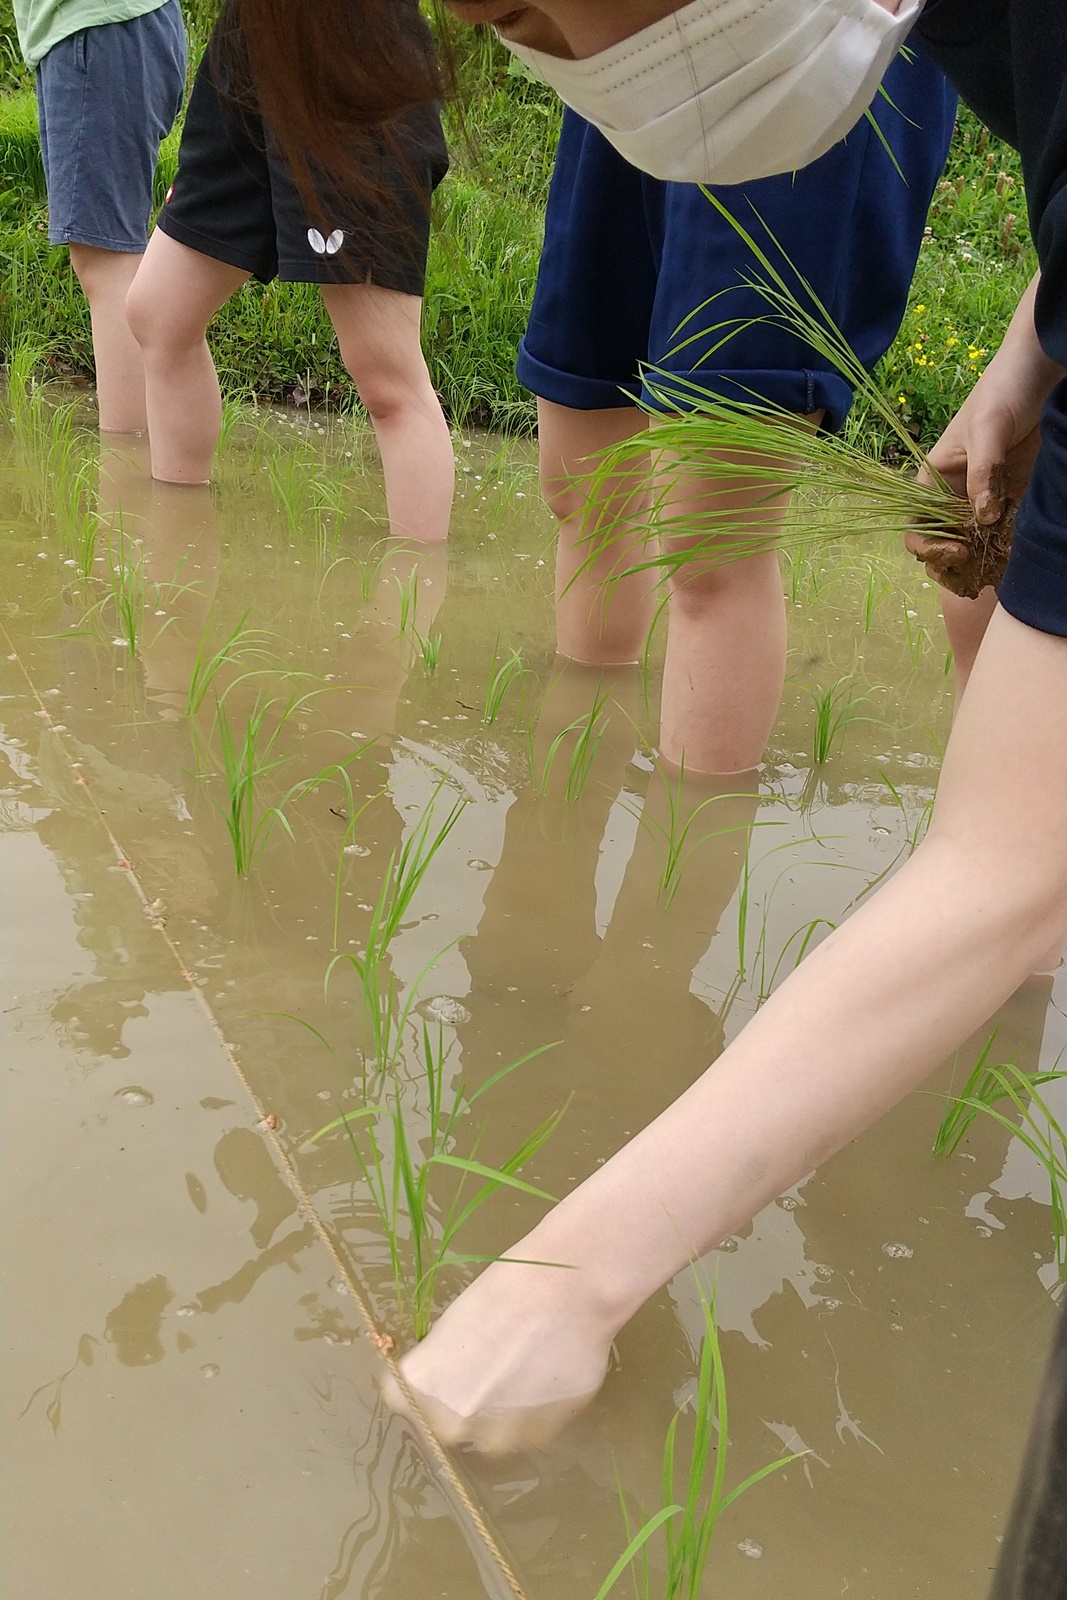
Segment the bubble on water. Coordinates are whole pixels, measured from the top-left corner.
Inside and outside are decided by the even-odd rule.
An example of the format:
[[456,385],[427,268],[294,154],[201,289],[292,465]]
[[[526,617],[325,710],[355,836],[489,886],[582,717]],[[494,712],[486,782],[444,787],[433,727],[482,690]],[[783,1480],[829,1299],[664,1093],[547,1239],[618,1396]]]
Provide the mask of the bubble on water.
[[467,860],[466,864],[469,870],[481,872],[493,870],[491,863],[483,859],[477,858]]
[[119,1099],[132,1106],[147,1106],[154,1103],[154,1097],[150,1092],[139,1086],[133,1085],[117,1090],[114,1097]]
[[455,998],[445,995],[440,995],[431,998],[418,1008],[425,1015],[440,1021],[450,1026],[457,1026],[470,1020],[470,1011]]
[[753,1560],[762,1558],[763,1552],[763,1547],[754,1540],[746,1538],[738,1543],[737,1547],[740,1553],[746,1557]]
[[201,1372],[206,1379],[213,1379],[220,1375],[220,1367],[214,1363],[206,1363],[201,1368]]
[[176,1313],[177,1317],[187,1318],[197,1315],[198,1309],[196,1306],[188,1304],[179,1308]]
[[887,1243],[882,1246],[884,1254],[892,1259],[911,1259],[915,1251],[910,1247],[901,1243]]
[[352,843],[343,847],[343,852],[345,855],[358,857],[366,857],[370,856],[371,852],[369,848],[357,843]]

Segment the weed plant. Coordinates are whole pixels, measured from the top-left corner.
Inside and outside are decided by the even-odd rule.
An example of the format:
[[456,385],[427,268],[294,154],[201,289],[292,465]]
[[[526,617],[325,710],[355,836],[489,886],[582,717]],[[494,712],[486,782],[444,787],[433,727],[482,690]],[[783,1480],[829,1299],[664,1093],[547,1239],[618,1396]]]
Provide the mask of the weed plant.
[[[699,1600],[719,1520],[731,1505],[759,1483],[801,1457],[803,1451],[784,1456],[755,1471],[732,1489],[726,1488],[729,1442],[729,1415],[726,1379],[713,1304],[701,1293],[704,1329],[694,1405],[693,1438],[684,1472],[677,1461],[678,1414],[670,1421],[663,1453],[662,1507],[634,1532],[622,1489],[619,1494],[629,1543],[596,1593],[595,1600],[605,1600],[628,1570],[638,1600]],[[654,1581],[649,1560],[650,1541],[662,1534],[666,1573]]]
[[1013,1061],[994,1063],[991,1059],[996,1033],[990,1036],[960,1094],[951,1100],[939,1127],[933,1146],[935,1157],[953,1155],[980,1114],[990,1117],[1022,1142],[1043,1168],[1049,1179],[1054,1256],[1060,1282],[1067,1280],[1067,1133],[1040,1092],[1043,1087],[1067,1078],[1067,1071],[1057,1070],[1027,1074]]
[[[446,1050],[441,1025],[435,1031],[423,1022],[420,1039],[423,1134],[415,1135],[411,1088],[396,1081],[381,1103],[345,1113],[311,1135],[310,1144],[342,1130],[347,1136],[387,1245],[394,1289],[401,1322],[420,1340],[429,1332],[439,1276],[449,1268],[484,1262],[490,1258],[457,1252],[456,1241],[468,1220],[504,1187],[551,1203],[552,1197],[520,1178],[519,1173],[542,1147],[562,1118],[562,1110],[551,1116],[523,1140],[498,1167],[476,1160],[480,1139],[476,1134],[469,1157],[455,1153],[461,1122],[479,1100],[508,1075],[552,1046],[542,1046],[504,1067],[469,1096],[460,1081],[448,1102],[445,1091]],[[443,1195],[441,1179],[450,1180]]]

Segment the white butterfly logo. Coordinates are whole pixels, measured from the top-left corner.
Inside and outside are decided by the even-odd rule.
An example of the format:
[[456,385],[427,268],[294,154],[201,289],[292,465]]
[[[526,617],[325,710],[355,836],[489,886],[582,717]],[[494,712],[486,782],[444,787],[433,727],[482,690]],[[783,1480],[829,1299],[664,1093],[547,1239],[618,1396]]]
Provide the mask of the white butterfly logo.
[[316,229],[312,227],[307,230],[307,236],[310,247],[318,255],[332,256],[338,253],[344,242],[345,236],[343,230],[335,229],[326,238]]

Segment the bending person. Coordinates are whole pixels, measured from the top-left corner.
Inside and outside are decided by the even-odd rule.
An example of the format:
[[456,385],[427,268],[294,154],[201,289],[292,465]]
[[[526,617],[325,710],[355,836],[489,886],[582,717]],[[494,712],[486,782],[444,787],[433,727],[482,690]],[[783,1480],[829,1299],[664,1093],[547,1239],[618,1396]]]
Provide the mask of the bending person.
[[339,341],[341,355],[374,427],[383,465],[391,533],[427,542],[446,538],[455,479],[451,438],[423,356],[420,334],[431,194],[448,167],[437,107],[425,102],[356,145],[360,170],[347,181],[330,179],[312,159],[308,165],[315,191],[308,199],[258,110],[250,108],[239,34],[231,7],[225,11],[197,73],[182,137],[178,173],[126,302],[130,325],[143,353],[153,476],[169,483],[201,483],[208,480],[221,423],[221,391],[205,335],[210,319],[248,278],[318,284]]
[[[1022,150],[1042,274],[1036,294],[1026,296],[953,436],[970,485],[1010,462],[1040,424],[1040,446],[1018,514],[1011,560],[949,741],[931,830],[908,863],[802,963],[703,1078],[555,1209],[505,1260],[487,1268],[405,1361],[407,1376],[454,1438],[506,1443],[529,1437],[540,1406],[570,1407],[602,1382],[613,1334],[650,1293],[866,1128],[916,1085],[1016,989],[1063,931],[1067,892],[1067,14],[1059,0],[931,0],[918,25],[925,45],[981,116]],[[860,116],[919,9],[893,0],[771,0],[754,12],[731,1],[607,0],[452,0],[452,11],[467,21],[494,23],[536,66],[637,165],[667,179],[734,182],[794,169],[822,155]],[[367,114],[372,100],[354,39],[334,56],[351,74],[350,106]],[[242,0],[245,14],[259,15],[265,45],[279,0]],[[313,104],[317,86],[310,70],[291,89],[290,111]],[[388,27],[386,0],[363,0],[367,21]],[[1036,1579],[1015,1588],[1029,1600],[1050,1594]],[[634,78],[635,35],[646,71]]]

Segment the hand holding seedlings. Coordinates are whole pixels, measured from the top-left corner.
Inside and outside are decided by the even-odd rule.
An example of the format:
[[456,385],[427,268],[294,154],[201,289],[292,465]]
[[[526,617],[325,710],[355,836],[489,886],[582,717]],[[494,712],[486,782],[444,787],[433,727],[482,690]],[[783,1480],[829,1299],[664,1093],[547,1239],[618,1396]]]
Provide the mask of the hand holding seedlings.
[[[1000,347],[929,456],[930,467],[960,499],[960,541],[930,536],[916,530],[905,535],[906,546],[942,586],[965,598],[976,598],[984,587],[997,585],[1007,565],[1016,508],[1022,496],[1039,447],[1039,420],[1046,398],[1065,372],[1041,350],[1034,327],[1034,304],[1039,280],[1036,276],[1019,304]],[[931,473],[920,471],[920,480],[932,481]]]

